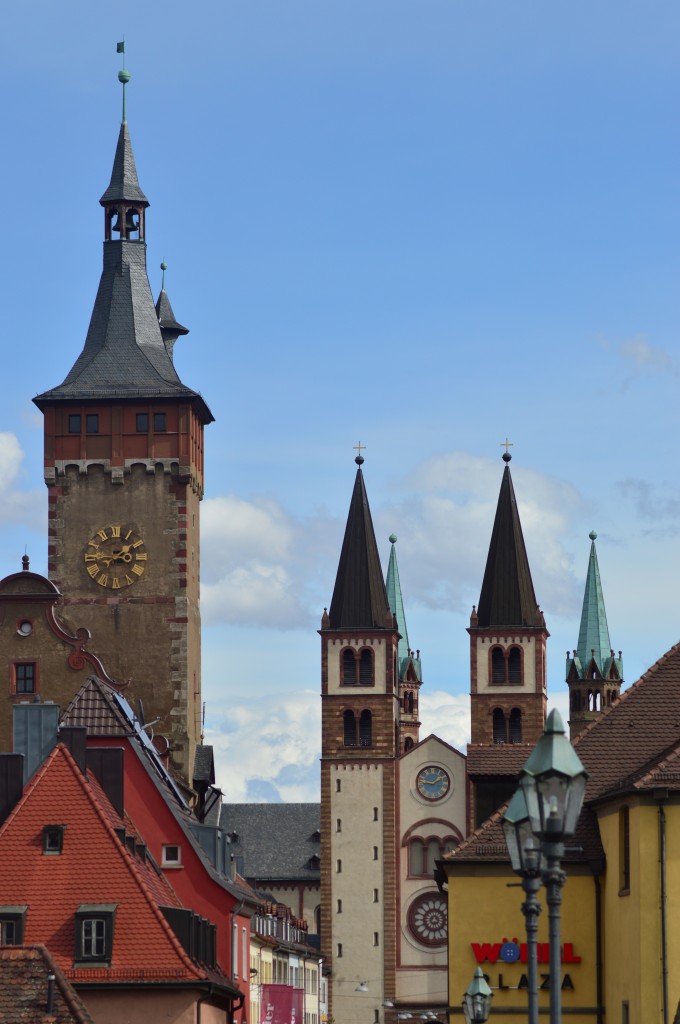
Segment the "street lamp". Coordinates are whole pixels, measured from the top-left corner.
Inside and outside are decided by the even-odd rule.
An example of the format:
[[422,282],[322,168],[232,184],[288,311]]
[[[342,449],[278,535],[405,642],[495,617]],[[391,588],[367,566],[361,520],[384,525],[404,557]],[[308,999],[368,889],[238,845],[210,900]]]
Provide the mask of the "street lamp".
[[522,878],[522,887],[526,897],[521,908],[525,918],[527,939],[528,993],[528,1024],[538,1024],[538,991],[537,946],[538,920],[541,908],[537,895],[541,885],[541,877],[545,863],[532,832],[523,789],[518,788],[508,805],[502,820],[502,825],[513,871]]
[[480,967],[478,966],[471,982],[463,998],[463,1012],[466,1024],[484,1024],[488,1019],[491,1008],[492,992],[486,980]]
[[564,839],[574,834],[583,802],[588,775],[565,733],[563,722],[557,710],[553,710],[547,719],[545,730],[523,768],[519,780],[525,799],[532,832],[541,842],[546,864],[543,874],[549,918],[550,984],[550,1024],[561,1024],[561,1002],[560,921],[561,890],[566,877],[561,867],[561,861],[564,856]]

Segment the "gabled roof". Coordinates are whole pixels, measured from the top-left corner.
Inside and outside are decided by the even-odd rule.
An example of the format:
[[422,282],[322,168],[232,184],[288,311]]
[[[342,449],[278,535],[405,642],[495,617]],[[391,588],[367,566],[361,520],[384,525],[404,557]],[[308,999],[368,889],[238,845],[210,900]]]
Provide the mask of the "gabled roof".
[[[444,855],[443,860],[457,864],[468,863],[509,863],[510,860],[501,823],[507,804],[504,804],[474,831],[454,850]],[[604,855],[595,814],[588,808],[584,808],[578,823],[577,830],[567,849],[565,856],[566,861],[602,863]]]
[[242,875],[254,882],[293,880],[319,881],[319,864],[312,859],[320,855],[319,831],[320,827],[320,804],[316,803],[244,803],[246,804],[223,804],[220,820],[221,829],[231,837],[233,856],[243,859]]
[[82,687],[62,716],[62,724],[86,727],[90,736],[125,736],[129,744],[130,753],[137,757],[158,796],[177,823],[187,842],[192,848],[207,874],[224,890],[237,900],[243,900],[245,895],[237,883],[216,869],[198,840],[193,828],[200,824],[189,809],[179,788],[159,757],[148,736],[127,701],[96,677],[91,677]]
[[369,629],[392,629],[393,618],[389,607],[361,465],[364,459],[360,456],[355,460],[358,466],[329,614],[330,629],[341,629],[355,627]]
[[[664,762],[674,766],[667,771],[674,773],[677,762],[675,757],[680,741],[680,643],[669,650],[635,683],[625,691],[613,705],[607,707],[573,741],[579,757],[590,774],[586,794],[586,800],[596,800],[634,786],[641,789],[641,779],[653,779],[656,771]],[[649,787],[653,789],[656,783],[649,781]]]
[[[80,998],[46,948],[42,945],[0,947],[0,1020],[5,1024],[27,1024],[44,1020],[59,1024],[93,1024],[91,1016]],[[51,974],[54,978],[52,1014],[47,1013],[48,978]]]
[[505,453],[506,466],[503,475],[477,613],[478,627],[505,626],[545,627],[545,622],[536,599],[509,466],[510,455]]
[[[162,979],[190,980],[203,978],[199,968],[188,958],[160,910],[148,880],[154,867],[134,856],[114,832],[114,813],[96,782],[81,772],[66,747],[59,743],[32,778],[21,799],[0,829],[0,855],[4,867],[0,879],[0,903],[28,903],[25,926],[26,943],[49,941],[50,950],[68,978],[125,981]],[[116,905],[115,934],[110,968],[74,968],[74,911],[80,904]],[[44,857],[40,839],[44,825],[57,823],[65,826],[62,852],[57,857]],[[162,885],[164,905],[179,906],[179,901],[165,879],[157,876],[152,883],[155,891]]]
[[110,184],[99,201],[102,206],[119,201],[129,201],[138,203],[148,206],[148,201],[139,185],[134,157],[127,122],[123,120],[120,129],[114,159]]

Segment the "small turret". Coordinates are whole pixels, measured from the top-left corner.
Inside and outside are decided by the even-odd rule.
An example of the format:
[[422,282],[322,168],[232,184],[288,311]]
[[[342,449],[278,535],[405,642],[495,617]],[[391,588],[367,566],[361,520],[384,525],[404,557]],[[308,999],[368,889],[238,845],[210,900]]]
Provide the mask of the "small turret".
[[591,721],[618,698],[623,680],[621,651],[617,658],[611,646],[595,543],[597,535],[594,530],[589,535],[591,544],[579,633],[578,644],[571,658],[567,651],[566,680],[570,693],[570,735],[572,739]]

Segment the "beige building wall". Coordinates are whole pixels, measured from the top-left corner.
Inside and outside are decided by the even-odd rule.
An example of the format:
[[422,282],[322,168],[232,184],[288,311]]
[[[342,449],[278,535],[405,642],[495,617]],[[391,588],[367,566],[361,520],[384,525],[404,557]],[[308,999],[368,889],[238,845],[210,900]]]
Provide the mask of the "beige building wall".
[[[417,856],[411,857],[411,844],[431,853],[438,842],[440,854],[463,838],[465,830],[465,761],[463,755],[435,736],[430,736],[399,760],[399,942],[396,993],[398,1002],[411,1004],[439,1002],[445,1006],[447,999],[447,946],[445,940],[434,947],[419,941],[409,923],[409,912],[428,894],[445,909],[446,897],[439,894],[431,870],[425,875],[418,871]],[[417,785],[419,773],[429,767],[438,767],[445,771],[450,781],[446,794],[438,800],[428,800],[419,793]],[[423,862],[423,872],[429,869]]]
[[334,637],[328,644],[328,694],[347,694],[347,687],[341,685],[341,653],[343,649],[350,647],[357,651],[363,648],[370,648],[374,655],[374,684],[365,688],[369,694],[386,693],[386,676],[385,643],[382,638],[365,638],[349,635],[345,638]]
[[[364,1024],[373,1021],[377,994],[382,992],[384,984],[383,857],[392,853],[383,849],[383,765],[374,763],[330,766],[331,812],[331,869],[330,876],[333,947],[333,1019],[340,1024]],[[368,984],[368,992],[355,991],[362,981]]]
[[519,634],[506,633],[496,636],[477,636],[476,641],[477,675],[477,693],[498,693],[498,684],[492,684],[490,677],[490,650],[495,646],[500,646],[505,649],[515,645],[523,650],[523,666],[524,682],[515,686],[510,683],[503,684],[503,692],[507,693],[515,690],[519,693],[530,692],[535,692],[537,684],[536,673],[536,647],[534,637]]

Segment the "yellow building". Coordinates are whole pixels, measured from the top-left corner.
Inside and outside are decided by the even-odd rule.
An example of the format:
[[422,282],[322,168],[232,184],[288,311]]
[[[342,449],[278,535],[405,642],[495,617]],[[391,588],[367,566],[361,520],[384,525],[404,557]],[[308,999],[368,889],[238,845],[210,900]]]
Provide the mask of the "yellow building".
[[[585,805],[573,844],[582,848],[564,859],[567,876],[562,905],[562,993],[564,1018],[576,1015],[584,1024],[670,1022],[680,1018],[680,647],[676,645],[577,736],[574,745],[589,774]],[[526,977],[521,888],[508,887],[517,880],[510,869],[498,811],[440,863],[440,879],[448,888],[449,928],[449,1018],[457,1020],[462,996],[478,963],[482,966],[494,993],[492,1017],[500,1013],[509,1023],[526,1021]],[[539,985],[547,977],[547,913],[545,908],[539,923],[539,977]],[[540,1006],[548,1008],[548,991],[539,991]]]

